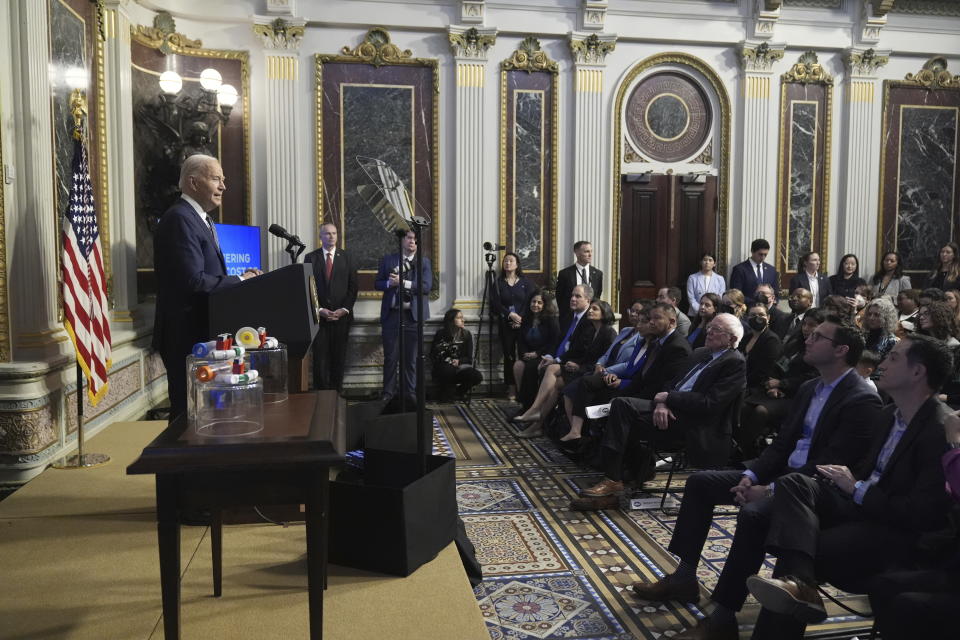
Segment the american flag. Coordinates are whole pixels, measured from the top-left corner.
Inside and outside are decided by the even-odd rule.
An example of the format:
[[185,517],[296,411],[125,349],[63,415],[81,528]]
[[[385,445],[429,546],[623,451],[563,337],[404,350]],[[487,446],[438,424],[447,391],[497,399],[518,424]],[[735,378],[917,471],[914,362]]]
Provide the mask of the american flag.
[[111,365],[111,340],[102,253],[86,149],[81,139],[75,139],[69,203],[63,217],[63,246],[62,271],[65,324],[77,351],[77,360],[87,379],[89,401],[95,406],[106,393],[108,386],[108,370]]

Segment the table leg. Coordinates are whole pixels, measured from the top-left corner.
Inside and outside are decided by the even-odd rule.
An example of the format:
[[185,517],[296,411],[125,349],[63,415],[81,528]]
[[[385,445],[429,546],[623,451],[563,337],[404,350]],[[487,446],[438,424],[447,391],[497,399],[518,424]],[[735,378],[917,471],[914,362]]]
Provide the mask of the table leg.
[[167,475],[156,475],[158,537],[164,634],[165,640],[179,640],[180,636],[180,529],[178,513],[178,495],[179,485],[178,478]]
[[220,597],[222,594],[222,526],[223,518],[221,509],[211,509],[211,526],[210,530],[211,534],[212,560],[213,586],[213,593],[214,597]]
[[328,483],[328,472],[325,468],[318,472],[308,472],[306,483],[308,487],[306,505],[306,523],[309,615],[311,640],[321,640],[323,632],[323,593],[326,582],[327,521],[325,500]]

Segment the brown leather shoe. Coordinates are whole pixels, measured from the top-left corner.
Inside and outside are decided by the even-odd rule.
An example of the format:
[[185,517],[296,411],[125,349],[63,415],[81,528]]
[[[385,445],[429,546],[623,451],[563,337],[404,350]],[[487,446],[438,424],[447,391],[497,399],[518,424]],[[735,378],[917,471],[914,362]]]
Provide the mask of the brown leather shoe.
[[756,574],[747,579],[747,586],[751,594],[768,610],[778,613],[791,616],[806,623],[820,623],[826,618],[826,613],[822,599],[815,587],[793,576],[785,576],[781,579],[775,578],[763,578]]
[[739,629],[736,623],[728,625],[720,625],[713,623],[708,619],[702,619],[696,626],[686,629],[677,635],[673,636],[673,640],[739,640]]
[[594,511],[619,508],[620,504],[620,500],[618,496],[612,495],[611,496],[595,497],[583,497],[575,499],[570,502],[569,509],[577,511]]
[[615,495],[622,493],[624,489],[624,485],[622,481],[615,481],[606,478],[592,487],[581,491],[581,495],[587,497],[601,497]]
[[633,584],[631,588],[633,595],[643,600],[663,602],[668,601],[678,601],[686,603],[698,603],[700,599],[699,585],[696,580],[685,580],[669,577],[653,583],[638,582]]

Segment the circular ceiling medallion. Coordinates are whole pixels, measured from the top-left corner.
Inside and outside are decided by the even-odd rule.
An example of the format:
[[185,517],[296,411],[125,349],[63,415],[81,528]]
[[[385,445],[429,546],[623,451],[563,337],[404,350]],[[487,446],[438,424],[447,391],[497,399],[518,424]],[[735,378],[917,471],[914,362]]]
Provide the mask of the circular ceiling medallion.
[[625,115],[627,132],[641,155],[659,162],[676,162],[692,157],[703,145],[710,134],[712,117],[708,100],[698,85],[688,77],[677,73],[664,72],[650,76],[641,81],[629,97]]

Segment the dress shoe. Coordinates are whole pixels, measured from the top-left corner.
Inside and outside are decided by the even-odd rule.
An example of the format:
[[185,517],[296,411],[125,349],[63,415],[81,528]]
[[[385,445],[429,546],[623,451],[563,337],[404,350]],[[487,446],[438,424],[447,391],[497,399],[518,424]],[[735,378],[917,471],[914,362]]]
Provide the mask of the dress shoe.
[[622,493],[624,489],[623,481],[615,481],[606,478],[592,487],[581,491],[581,496],[588,497],[601,497],[615,495]]
[[528,422],[540,422],[540,414],[538,413],[532,416],[528,417],[523,417],[523,414],[519,415],[512,418],[512,422],[521,422],[519,423]]
[[611,495],[602,497],[583,497],[575,499],[570,502],[569,509],[576,511],[594,511],[619,508],[620,504],[619,496]]
[[516,435],[519,438],[528,439],[543,436],[543,431],[539,424],[535,423],[535,424],[529,426],[525,429]]
[[572,439],[559,441],[559,446],[565,450],[570,451],[575,451],[579,449],[583,439],[582,437],[578,437]]
[[731,624],[719,624],[711,622],[709,619],[703,619],[696,626],[686,629],[677,635],[673,636],[673,640],[739,640],[739,629],[735,621]]
[[785,576],[781,578],[763,578],[756,574],[747,579],[747,586],[750,592],[764,607],[773,612],[791,616],[806,623],[820,623],[826,618],[826,613],[822,599],[815,587],[800,579],[793,576]]
[[633,595],[643,600],[663,602],[668,601],[677,601],[696,604],[700,599],[699,585],[695,579],[691,580],[680,579],[673,576],[669,576],[654,583],[637,582],[633,584],[631,588]]

